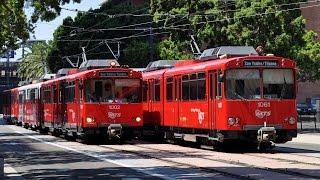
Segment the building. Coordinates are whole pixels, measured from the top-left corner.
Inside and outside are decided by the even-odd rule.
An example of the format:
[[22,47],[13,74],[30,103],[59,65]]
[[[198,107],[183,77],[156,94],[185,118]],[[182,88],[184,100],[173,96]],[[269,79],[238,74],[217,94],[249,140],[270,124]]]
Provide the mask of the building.
[[[1,59],[0,62],[0,91],[13,87],[16,87],[18,84],[20,80],[17,75],[18,75],[17,73],[18,65],[19,61],[10,61],[7,67],[7,62],[5,59]],[[9,77],[7,78],[7,73]]]
[[[0,93],[1,93],[5,90],[17,87],[20,80],[17,75],[18,75],[17,73],[18,65],[19,61],[10,61],[7,67],[7,60],[5,59],[0,59]],[[2,112],[2,105],[3,101],[1,99],[0,101],[0,115]],[[8,74],[8,79],[7,77]]]
[[320,34],[320,1],[316,2],[315,0],[308,0],[308,3],[306,4],[301,5],[301,11],[303,16],[306,20],[306,29],[311,30],[312,30],[317,33]]
[[[301,5],[301,11],[303,16],[306,20],[306,28],[307,30],[311,30],[317,33],[320,38],[320,1],[316,2],[315,0],[308,0],[308,3]],[[308,98],[316,97],[320,97],[320,81],[315,81],[317,82],[299,82],[298,85],[297,101],[300,103],[304,103],[306,102]]]

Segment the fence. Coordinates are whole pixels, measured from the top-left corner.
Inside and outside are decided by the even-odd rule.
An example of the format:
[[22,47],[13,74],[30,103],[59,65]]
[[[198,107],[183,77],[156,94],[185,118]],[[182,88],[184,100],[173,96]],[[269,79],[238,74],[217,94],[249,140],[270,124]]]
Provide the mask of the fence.
[[298,130],[303,131],[319,131],[320,133],[320,113],[317,114],[319,115],[299,115],[298,120]]

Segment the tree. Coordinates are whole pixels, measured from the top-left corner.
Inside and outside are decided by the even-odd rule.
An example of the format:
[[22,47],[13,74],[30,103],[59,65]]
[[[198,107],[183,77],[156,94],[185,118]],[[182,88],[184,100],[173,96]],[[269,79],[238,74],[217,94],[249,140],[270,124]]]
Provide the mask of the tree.
[[[129,16],[115,16],[118,14],[143,14],[148,13],[149,5],[138,7],[127,5],[114,5],[110,3],[106,3],[98,9],[90,10],[86,13],[81,12],[73,19],[69,17],[64,19],[63,24],[56,29],[54,33],[53,48],[49,58],[49,66],[52,72],[55,72],[61,68],[71,67],[63,57],[68,57],[75,62],[80,57],[82,52],[81,48],[85,46],[87,57],[87,59],[114,59],[103,39],[109,39],[109,44],[113,50],[117,50],[117,41],[121,42],[119,63],[128,65],[132,67],[144,67],[148,64],[149,54],[148,36],[150,23],[146,22],[152,22],[151,17],[147,16],[136,17],[128,15]],[[124,28],[132,30],[105,30],[107,29],[136,24],[141,24],[143,25]],[[144,35],[140,37],[130,37],[136,35]],[[134,30],[135,28],[144,29],[146,30]],[[80,27],[78,28],[69,28],[71,27]],[[107,16],[106,14],[114,16]]]
[[18,74],[19,78],[26,80],[34,79],[38,79],[43,76],[46,72],[47,66],[47,61],[49,53],[51,50],[52,46],[49,42],[49,44],[45,43],[34,43],[32,47],[30,53],[26,54],[26,55],[19,64],[18,69]]
[[[14,49],[18,47],[17,44],[18,41],[26,41],[29,37],[29,32],[33,30],[32,22],[33,23],[37,22],[40,19],[44,21],[49,21],[53,19],[60,14],[61,10],[60,5],[71,2],[71,0],[29,0],[34,11],[30,22],[29,23],[23,9],[24,3],[28,0],[5,0],[0,2],[0,54],[9,48]],[[78,3],[82,0],[72,0],[72,2],[76,2]]]
[[187,2],[183,0],[152,0],[151,7],[155,22],[168,12],[172,15],[162,24],[169,29],[173,29],[167,41],[160,42],[159,49],[161,58],[165,59],[170,58],[174,55],[174,58],[180,59],[184,58],[185,54],[192,54],[189,47],[190,35],[195,34],[199,42],[201,49],[226,45],[248,45],[256,47],[260,45],[264,47],[266,52],[296,60],[303,76],[308,79],[320,78],[319,64],[320,60],[317,54],[319,46],[316,35],[305,30],[305,19],[301,16],[300,5],[305,1],[297,0],[269,0],[265,1],[257,0],[253,0],[249,1],[245,0],[230,1],[224,0],[188,0]]

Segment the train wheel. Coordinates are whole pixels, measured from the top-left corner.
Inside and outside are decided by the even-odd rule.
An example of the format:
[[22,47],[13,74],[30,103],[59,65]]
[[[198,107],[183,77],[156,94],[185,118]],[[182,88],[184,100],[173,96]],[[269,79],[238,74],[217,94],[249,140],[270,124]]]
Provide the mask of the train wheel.
[[58,137],[62,134],[61,133],[59,129],[54,128],[53,132],[52,133],[53,136]]
[[48,134],[48,129],[44,127],[40,126],[39,125],[39,130],[40,134]]
[[[64,138],[69,141],[73,141],[77,139],[74,137],[72,132],[71,132],[66,131],[64,134]],[[69,134],[71,133],[71,135]]]
[[30,128],[28,127],[30,126],[26,123],[22,125],[24,126],[23,127],[26,129]]

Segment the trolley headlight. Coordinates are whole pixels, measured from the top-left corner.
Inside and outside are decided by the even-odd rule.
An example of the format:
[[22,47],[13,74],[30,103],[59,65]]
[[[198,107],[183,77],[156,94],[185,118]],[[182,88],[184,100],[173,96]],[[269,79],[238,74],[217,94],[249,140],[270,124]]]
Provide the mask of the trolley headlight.
[[288,120],[289,124],[292,125],[296,123],[296,118],[292,117],[291,116]]
[[240,121],[240,119],[236,117],[229,117],[228,120],[228,125],[233,126],[238,125]]
[[88,123],[94,123],[95,122],[94,118],[88,117],[86,119],[87,124]]
[[117,62],[114,61],[110,62],[110,66],[113,67],[117,66],[116,65],[116,63]]
[[136,122],[140,122],[142,119],[140,117],[136,117],[135,120]]

